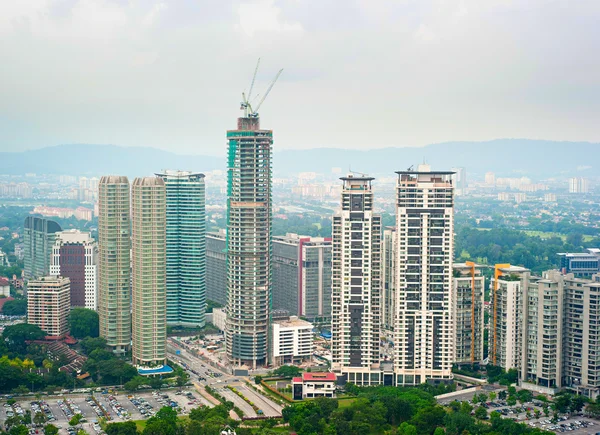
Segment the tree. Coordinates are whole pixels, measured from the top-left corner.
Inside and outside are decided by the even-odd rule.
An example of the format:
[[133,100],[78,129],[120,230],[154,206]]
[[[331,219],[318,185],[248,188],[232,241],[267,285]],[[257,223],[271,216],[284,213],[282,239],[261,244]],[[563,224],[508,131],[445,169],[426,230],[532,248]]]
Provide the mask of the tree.
[[45,435],[58,435],[59,431],[57,427],[52,424],[49,424],[44,427],[44,431]]
[[502,400],[506,400],[507,396],[507,392],[505,390],[501,390],[498,395],[499,399]]
[[9,435],[27,435],[30,433],[29,432],[28,428],[24,425],[16,425],[18,426],[13,426],[8,432]]
[[523,404],[529,402],[534,399],[533,398],[533,393],[530,391],[526,389],[521,389],[517,394],[518,400]]
[[171,424],[164,420],[156,419],[152,418],[148,420],[148,421],[141,435],[175,435],[176,431],[175,424]]
[[136,423],[132,421],[129,421],[121,423],[112,423],[107,425],[105,431],[107,435],[138,435]]
[[10,351],[21,354],[25,354],[27,347],[27,342],[30,341],[43,339],[46,335],[38,326],[25,323],[9,326],[4,329],[2,336]]
[[99,317],[97,312],[86,308],[77,307],[71,310],[69,319],[71,335],[76,338],[81,338],[90,337],[94,338],[99,336]]
[[479,406],[475,411],[475,417],[481,420],[487,419],[487,412],[485,408],[481,406]]
[[507,405],[512,406],[516,405],[517,401],[516,397],[513,395],[511,395],[506,399]]
[[494,402],[497,397],[497,396],[496,392],[492,391],[489,394],[489,398],[491,402]]
[[541,416],[541,412],[540,410],[536,408],[534,412],[534,415],[536,419],[539,419]]
[[94,338],[90,337],[86,337],[79,342],[85,354],[89,356],[93,351],[99,349],[103,350],[107,348],[106,340],[100,337]]
[[24,316],[27,312],[27,301],[24,299],[17,299],[11,300],[5,302],[2,308],[2,314],[9,316]]
[[478,398],[478,402],[482,404],[486,402],[487,402],[488,396],[485,392],[483,392],[479,394]]
[[284,365],[273,371],[274,374],[283,377],[287,378],[296,377],[300,375],[301,374],[301,370],[299,367],[291,365]]
[[263,378],[262,376],[258,375],[257,374],[254,378],[255,384],[257,384],[257,385],[261,383]]
[[69,425],[72,426],[77,426],[80,422],[82,418],[82,415],[80,414],[75,414],[69,421]]
[[33,418],[33,423],[39,426],[43,425],[46,421],[47,419],[44,413],[37,411]]
[[166,421],[166,422],[174,424],[177,422],[177,413],[172,407],[168,406],[164,406],[156,413],[155,418]]
[[190,375],[184,370],[180,367],[175,368],[176,381],[176,385],[180,387],[184,386],[188,383],[190,379]]

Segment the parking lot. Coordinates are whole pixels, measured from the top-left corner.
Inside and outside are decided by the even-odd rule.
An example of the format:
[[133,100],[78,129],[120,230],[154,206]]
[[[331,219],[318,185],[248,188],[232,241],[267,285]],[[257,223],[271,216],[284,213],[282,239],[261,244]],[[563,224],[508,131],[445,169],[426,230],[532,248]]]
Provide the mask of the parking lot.
[[37,412],[41,412],[46,416],[47,422],[59,427],[59,434],[69,435],[69,420],[76,414],[81,414],[84,420],[79,426],[90,434],[97,434],[102,433],[100,427],[96,423],[101,416],[105,416],[111,422],[120,422],[130,420],[140,420],[148,418],[153,415],[163,406],[170,406],[179,410],[180,414],[187,414],[190,410],[199,406],[211,406],[196,390],[185,390],[181,392],[172,391],[146,392],[133,395],[119,394],[120,395],[100,394],[96,393],[92,396],[55,398],[43,400],[31,399],[27,401],[20,401],[11,406],[5,402],[0,405],[0,423],[12,415],[24,415],[28,409],[33,417]]

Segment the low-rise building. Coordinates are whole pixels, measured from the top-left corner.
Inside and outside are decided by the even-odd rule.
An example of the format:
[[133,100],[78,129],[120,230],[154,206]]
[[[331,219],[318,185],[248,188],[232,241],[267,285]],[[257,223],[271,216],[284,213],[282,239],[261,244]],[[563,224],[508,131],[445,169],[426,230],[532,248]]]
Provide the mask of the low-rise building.
[[221,331],[225,331],[226,323],[226,316],[225,309],[223,308],[213,308],[212,318],[212,322],[215,327]]
[[272,333],[271,360],[275,366],[282,365],[288,363],[292,364],[301,362],[311,358],[314,348],[313,341],[312,324],[297,317],[293,316],[286,319],[276,320],[271,323]]
[[295,377],[292,379],[293,393],[294,400],[300,400],[308,398],[326,397],[331,398],[335,397],[336,374],[332,373],[303,373],[301,377]]
[[7,278],[1,277],[0,278],[0,296],[7,298],[10,297],[10,282]]
[[573,273],[576,278],[589,278],[595,274],[600,273],[600,249],[596,248],[588,248],[587,252],[579,253],[558,253],[560,260],[560,267],[563,274]]
[[69,332],[69,327],[68,320],[70,309],[70,282],[69,278],[59,277],[43,277],[39,279],[29,281],[28,288],[28,323],[36,325],[45,332],[50,337],[54,339],[64,338]]

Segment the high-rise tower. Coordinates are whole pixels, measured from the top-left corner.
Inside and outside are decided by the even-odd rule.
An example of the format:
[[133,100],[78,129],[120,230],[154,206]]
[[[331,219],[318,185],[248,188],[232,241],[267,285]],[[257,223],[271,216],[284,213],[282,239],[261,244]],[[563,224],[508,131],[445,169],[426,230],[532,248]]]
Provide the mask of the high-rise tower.
[[24,273],[26,278],[36,278],[48,275],[50,268],[50,261],[53,245],[56,237],[56,233],[61,231],[60,225],[54,221],[39,217],[29,216],[25,219],[24,226]]
[[130,279],[130,194],[128,178],[124,176],[102,176],[99,185],[99,209],[98,232],[99,263],[98,296],[98,309],[100,325],[100,336],[106,339],[108,346],[118,353],[123,353],[130,347],[131,339],[131,302]]
[[205,323],[206,293],[206,252],[205,191],[204,174],[181,171],[164,171],[156,175],[164,181],[166,188],[166,258],[167,324],[188,327],[203,327]]
[[431,380],[442,380],[452,378],[451,370],[453,361],[452,282],[454,196],[451,172],[431,171],[428,165],[420,165],[417,171],[410,170],[398,172],[397,191],[396,236],[397,240],[396,283],[396,304],[394,351],[394,367],[397,385],[415,385]]
[[132,207],[132,348],[133,364],[145,367],[162,366],[166,360],[166,191],[164,181],[158,177],[135,178],[132,187],[131,203]]
[[332,364],[333,370],[347,376],[347,380],[358,385],[381,384],[380,351],[381,317],[380,313],[381,275],[381,217],[373,213],[373,193],[371,187],[372,177],[355,177],[350,175],[341,179],[343,183],[341,210],[333,219],[332,250]]
[[268,356],[268,338],[271,303],[271,269],[272,247],[271,233],[272,221],[271,193],[272,181],[271,153],[272,152],[272,130],[260,130],[258,117],[238,118],[238,129],[227,131],[228,145],[228,171],[227,252],[227,312],[226,341],[227,355],[233,364],[245,364],[253,368],[266,363]]

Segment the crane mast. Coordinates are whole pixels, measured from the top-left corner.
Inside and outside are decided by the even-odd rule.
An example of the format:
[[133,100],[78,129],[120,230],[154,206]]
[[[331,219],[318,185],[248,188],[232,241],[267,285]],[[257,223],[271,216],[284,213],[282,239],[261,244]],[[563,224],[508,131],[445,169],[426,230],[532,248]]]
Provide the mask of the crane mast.
[[251,103],[252,97],[252,92],[255,82],[260,63],[260,58],[259,58],[256,65],[249,90],[248,94],[246,96],[245,90],[242,94],[242,101],[240,107],[240,109],[244,111],[244,117],[249,118],[258,118],[258,111],[267,97],[276,82],[283,71],[283,69],[279,70],[275,77],[272,81],[264,94],[257,105],[253,108]]

